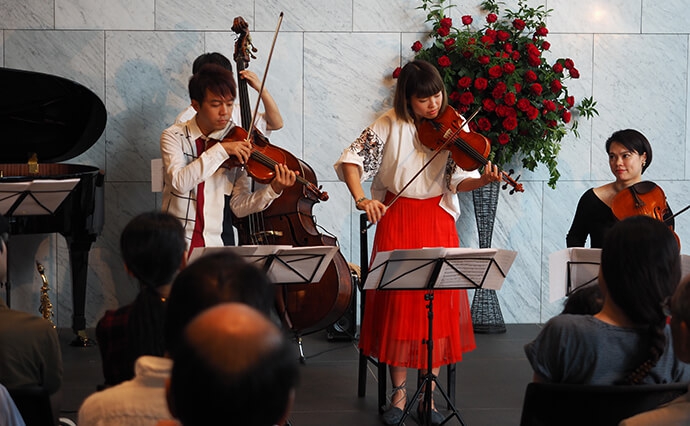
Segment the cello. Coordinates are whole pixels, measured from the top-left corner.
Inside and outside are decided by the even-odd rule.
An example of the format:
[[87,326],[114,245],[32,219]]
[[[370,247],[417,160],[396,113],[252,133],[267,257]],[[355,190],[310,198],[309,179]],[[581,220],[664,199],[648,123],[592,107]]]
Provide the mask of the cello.
[[[285,158],[284,164],[298,173],[308,184],[296,184],[288,188],[263,212],[253,214],[246,218],[235,218],[233,223],[237,229],[239,245],[260,244],[303,246],[337,246],[336,237],[319,233],[311,210],[315,203],[327,200],[327,196],[321,196],[313,189],[317,187],[317,180],[313,170],[310,166],[287,151],[272,145],[275,149],[281,150]],[[342,253],[338,250],[319,282],[308,284],[294,284],[277,286],[276,297],[276,308],[283,324],[297,336],[300,344],[300,352],[303,358],[300,336],[322,330],[334,323],[344,315],[348,308],[354,292],[353,275]],[[238,36],[235,46],[234,58],[237,69],[237,79],[243,129],[252,129],[252,114],[248,108],[249,100],[246,81],[240,77],[240,71],[246,69],[252,52],[257,50],[250,43],[248,25],[242,17],[235,17],[232,29]]]

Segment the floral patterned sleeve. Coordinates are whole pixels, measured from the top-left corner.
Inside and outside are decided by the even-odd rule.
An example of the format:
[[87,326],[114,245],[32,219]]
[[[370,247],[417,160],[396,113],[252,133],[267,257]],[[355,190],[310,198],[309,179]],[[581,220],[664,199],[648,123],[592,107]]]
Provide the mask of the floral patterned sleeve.
[[347,149],[350,152],[359,156],[362,162],[363,175],[361,179],[364,180],[371,178],[376,174],[382,162],[383,142],[371,128],[367,128],[362,133]]

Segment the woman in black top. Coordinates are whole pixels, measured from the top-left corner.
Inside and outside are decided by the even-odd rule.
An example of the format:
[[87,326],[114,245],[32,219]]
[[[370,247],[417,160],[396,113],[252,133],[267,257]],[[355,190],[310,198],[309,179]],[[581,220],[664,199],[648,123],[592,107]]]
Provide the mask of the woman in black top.
[[642,175],[652,162],[652,150],[649,142],[645,136],[635,129],[618,130],[607,139],[605,147],[609,157],[609,166],[615,177],[614,181],[595,188],[591,188],[583,194],[579,201],[575,215],[566,239],[567,247],[584,247],[588,236],[590,237],[590,247],[595,248],[601,248],[605,234],[608,230],[617,220],[611,209],[612,201],[618,193],[632,185],[642,181]]

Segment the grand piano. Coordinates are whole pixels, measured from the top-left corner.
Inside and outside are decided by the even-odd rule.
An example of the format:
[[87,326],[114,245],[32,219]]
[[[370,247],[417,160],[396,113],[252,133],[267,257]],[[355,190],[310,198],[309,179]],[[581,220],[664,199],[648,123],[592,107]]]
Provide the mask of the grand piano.
[[[9,219],[11,235],[22,234],[61,233],[67,242],[72,276],[73,316],[72,328],[76,335],[74,345],[90,343],[86,336],[85,303],[89,250],[102,230],[104,221],[104,174],[98,168],[86,165],[65,164],[60,162],[72,159],[89,149],[103,134],[107,117],[105,106],[96,94],[76,82],[54,75],[4,68],[0,68],[0,127],[3,131],[3,148],[0,152],[0,183],[79,179],[56,209],[38,214],[28,214],[21,211],[21,198],[34,196],[29,191],[20,194],[0,193],[0,199],[12,196],[12,203],[6,202],[3,214]],[[7,295],[10,295],[8,282]]]

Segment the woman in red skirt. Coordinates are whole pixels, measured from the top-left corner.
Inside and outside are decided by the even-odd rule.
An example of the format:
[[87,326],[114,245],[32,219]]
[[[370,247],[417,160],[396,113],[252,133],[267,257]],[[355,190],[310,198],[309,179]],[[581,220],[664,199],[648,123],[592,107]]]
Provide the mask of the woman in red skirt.
[[[415,124],[420,120],[435,118],[447,108],[447,96],[441,76],[435,67],[427,62],[416,60],[405,65],[400,72],[395,93],[394,106],[363,131],[359,138],[346,149],[334,167],[340,180],[346,183],[355,201],[357,209],[365,211],[370,222],[377,223],[372,258],[380,251],[434,247],[459,247],[459,240],[455,226],[460,213],[456,192],[470,191],[500,178],[498,168],[488,163],[483,172],[462,170],[453,161],[448,151],[443,151],[432,160],[434,153],[419,141]],[[427,304],[421,291],[390,290],[386,291],[367,291],[365,309],[360,338],[360,347],[366,355],[374,357],[390,366],[391,380],[394,388],[389,407],[381,418],[385,424],[394,425],[400,421],[407,401],[406,380],[408,368],[422,370],[427,368],[426,346],[421,343],[428,337]],[[475,344],[466,290],[441,290],[434,293],[433,373],[437,375],[441,366],[461,361],[463,352],[474,350]],[[371,199],[367,198],[361,183],[372,178]],[[438,424],[445,418],[432,407],[432,424]],[[393,204],[387,205],[411,180],[410,184]],[[431,160],[419,177],[412,178]]]

